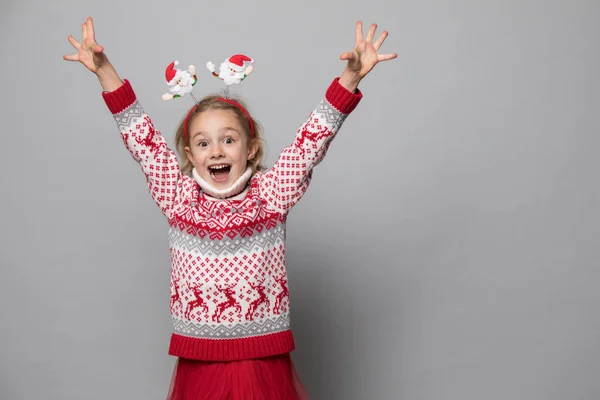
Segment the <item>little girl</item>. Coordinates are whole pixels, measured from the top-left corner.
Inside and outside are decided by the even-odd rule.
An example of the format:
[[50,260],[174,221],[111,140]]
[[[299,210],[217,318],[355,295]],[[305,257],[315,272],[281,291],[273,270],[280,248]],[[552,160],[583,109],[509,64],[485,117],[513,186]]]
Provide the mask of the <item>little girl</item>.
[[373,43],[376,25],[371,26],[365,40],[360,21],[356,25],[356,41],[354,50],[340,55],[347,65],[341,76],[333,80],[320,103],[298,130],[293,143],[284,149],[273,167],[266,169],[262,166],[263,145],[261,128],[240,100],[209,95],[189,109],[178,128],[175,141],[181,164],[140,104],[129,81],[120,78],[95,39],[92,19],[88,18],[82,27],[82,43],[69,36],[70,43],[78,50],[77,54],[64,56],[65,60],[80,62],[98,77],[106,104],[117,122],[124,144],[145,175],[150,194],[166,218],[170,226],[171,278],[171,311],[173,326],[169,354],[178,357],[168,395],[169,400],[270,399],[304,399],[308,397],[296,375],[290,356],[295,344],[290,329],[290,308],[285,261],[285,229],[287,214],[307,190],[314,168],[322,159],[345,119],[363,97],[357,86],[378,62],[395,58],[396,54],[380,55],[378,51],[387,36],[386,31]]

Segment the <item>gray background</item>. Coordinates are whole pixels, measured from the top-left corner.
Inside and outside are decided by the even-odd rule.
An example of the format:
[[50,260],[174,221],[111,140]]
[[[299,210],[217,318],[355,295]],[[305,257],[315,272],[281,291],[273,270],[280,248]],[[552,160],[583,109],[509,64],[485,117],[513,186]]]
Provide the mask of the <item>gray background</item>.
[[376,22],[391,34],[383,49],[399,53],[398,59],[378,66],[361,85],[366,97],[344,127],[315,175],[310,191],[290,215],[287,250],[293,308],[292,317],[298,348],[293,359],[313,399],[510,400],[599,399],[600,391],[599,245],[599,140],[600,3],[596,1],[353,1],[343,0],[290,2],[36,1],[3,1],[0,19],[3,88],[2,105],[0,296],[0,399],[164,399],[174,359],[166,354],[170,334],[167,224],[147,192],[143,176],[123,146],[116,127],[101,98],[97,79],[80,65],[62,61],[63,54],[72,52],[66,35],[81,37],[80,25],[89,14],[96,19],[97,37],[121,75],[131,80],[142,103],[169,140],[188,103],[184,101],[163,102],[165,66],[174,59],[198,66],[200,81],[194,93],[212,92],[222,87],[203,67],[208,60],[218,63],[233,53],[244,52],[257,60],[254,74],[236,90],[249,102],[251,111],[266,127],[269,165],[290,141],[331,80],[344,69],[338,54],[353,47],[354,21]]

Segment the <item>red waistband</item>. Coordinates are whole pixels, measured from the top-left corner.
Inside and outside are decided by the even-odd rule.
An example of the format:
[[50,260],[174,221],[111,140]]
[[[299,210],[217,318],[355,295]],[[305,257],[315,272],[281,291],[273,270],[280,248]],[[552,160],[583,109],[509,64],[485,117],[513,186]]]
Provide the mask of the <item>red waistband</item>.
[[182,358],[209,361],[230,361],[248,359],[262,358],[291,352],[296,348],[291,330],[286,331],[259,336],[245,338],[227,339],[209,339],[189,337],[173,333],[170,340],[169,354],[175,356]]

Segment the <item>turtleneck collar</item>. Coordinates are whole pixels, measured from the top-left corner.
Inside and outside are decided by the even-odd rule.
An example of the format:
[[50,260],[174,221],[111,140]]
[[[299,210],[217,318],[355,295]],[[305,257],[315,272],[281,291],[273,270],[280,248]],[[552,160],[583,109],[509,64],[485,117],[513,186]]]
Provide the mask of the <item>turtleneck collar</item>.
[[202,179],[195,168],[193,168],[192,173],[195,180],[199,185],[203,192],[204,192],[208,195],[217,199],[225,199],[233,197],[238,195],[243,192],[246,187],[248,182],[251,177],[252,173],[252,168],[248,167],[244,173],[227,189],[217,189],[210,185],[209,183]]

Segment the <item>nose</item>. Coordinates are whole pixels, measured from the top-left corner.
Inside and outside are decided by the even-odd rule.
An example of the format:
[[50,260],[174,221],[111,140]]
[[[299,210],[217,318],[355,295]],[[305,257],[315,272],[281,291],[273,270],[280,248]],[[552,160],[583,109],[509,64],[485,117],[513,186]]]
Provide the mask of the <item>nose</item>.
[[211,157],[214,158],[219,158],[223,156],[223,152],[220,143],[218,143],[211,146]]

